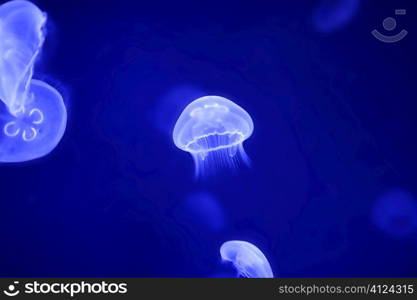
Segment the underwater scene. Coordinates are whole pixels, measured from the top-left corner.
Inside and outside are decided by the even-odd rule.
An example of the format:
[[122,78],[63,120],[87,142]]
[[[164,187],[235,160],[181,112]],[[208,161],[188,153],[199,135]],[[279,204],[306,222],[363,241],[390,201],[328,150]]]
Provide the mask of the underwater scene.
[[316,0],[242,2],[238,4],[209,2],[188,4],[179,2],[11,0],[0,2],[0,235],[3,245],[0,249],[0,277],[234,277],[257,278],[294,277],[417,277],[417,83],[416,2],[412,1]]

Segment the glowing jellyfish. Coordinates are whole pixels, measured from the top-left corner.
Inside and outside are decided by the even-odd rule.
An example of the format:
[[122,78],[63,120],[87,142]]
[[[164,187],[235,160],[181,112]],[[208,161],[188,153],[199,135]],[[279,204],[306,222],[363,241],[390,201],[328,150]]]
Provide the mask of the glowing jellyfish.
[[393,189],[382,195],[375,204],[371,215],[374,223],[378,228],[392,237],[397,238],[405,238],[417,232],[417,201],[412,195],[407,192],[400,189]]
[[241,241],[233,240],[235,241],[228,241],[223,244],[220,249],[220,253],[223,261],[232,262],[237,271],[237,277],[256,278],[273,278],[273,274],[272,270],[268,261],[262,252],[255,246],[249,242]]
[[359,7],[360,0],[322,0],[313,13],[313,24],[316,30],[320,32],[326,33],[330,33],[340,29],[347,25],[352,19],[356,13]]
[[197,176],[205,172],[211,168],[225,166],[234,168],[241,161],[249,163],[249,159],[245,153],[243,146],[243,142],[251,136],[254,127],[252,119],[245,110],[233,102],[225,98],[217,96],[205,96],[197,99],[190,103],[184,110],[177,121],[174,128],[173,135],[173,139],[176,146],[180,149],[190,153],[193,157],[195,162],[195,172]]
[[32,79],[34,64],[41,50],[45,37],[44,27],[46,22],[46,14],[41,11],[33,4],[27,1],[18,0],[8,2],[0,6],[0,99],[4,104],[0,109],[0,162],[21,162],[41,157],[53,150],[61,139],[65,130],[67,117],[66,110],[62,97],[57,90],[44,82]]

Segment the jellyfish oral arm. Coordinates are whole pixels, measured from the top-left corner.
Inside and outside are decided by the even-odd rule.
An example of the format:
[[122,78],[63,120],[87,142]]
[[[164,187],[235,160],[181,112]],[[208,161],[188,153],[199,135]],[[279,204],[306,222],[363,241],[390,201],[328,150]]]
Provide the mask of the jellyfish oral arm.
[[44,26],[46,22],[46,14],[39,10],[35,5],[28,1],[18,1],[10,1],[0,6],[0,38],[2,42],[0,46],[0,98],[5,104],[12,115],[17,116],[21,113],[25,105],[30,99],[28,99],[28,90],[33,73],[34,64],[42,46],[45,38],[44,31]]

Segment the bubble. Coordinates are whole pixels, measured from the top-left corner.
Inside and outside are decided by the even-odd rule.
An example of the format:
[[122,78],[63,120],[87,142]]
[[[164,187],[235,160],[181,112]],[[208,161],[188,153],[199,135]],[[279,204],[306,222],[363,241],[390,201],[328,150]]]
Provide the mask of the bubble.
[[195,163],[195,172],[196,176],[203,174],[222,166],[232,167],[236,167],[240,161],[249,164],[249,160],[243,148],[243,142],[250,137],[253,131],[253,121],[247,112],[242,108],[233,102],[225,98],[217,96],[205,96],[197,99],[190,103],[184,110],[177,121],[174,128],[173,135],[173,139],[175,144],[178,148],[191,154]]
[[67,118],[66,109],[61,95],[53,87],[42,81],[33,79],[34,65],[41,50],[45,37],[45,27],[47,16],[29,1],[15,0],[6,3],[0,6],[0,99],[4,104],[0,109],[0,162],[20,162],[34,159],[44,156],[54,149],[64,134]]
[[234,241],[228,241],[223,244],[220,249],[220,253],[223,261],[232,262],[237,271],[237,277],[256,278],[273,278],[273,273],[269,263],[265,256],[257,247],[252,244],[248,242],[244,241],[232,240]]

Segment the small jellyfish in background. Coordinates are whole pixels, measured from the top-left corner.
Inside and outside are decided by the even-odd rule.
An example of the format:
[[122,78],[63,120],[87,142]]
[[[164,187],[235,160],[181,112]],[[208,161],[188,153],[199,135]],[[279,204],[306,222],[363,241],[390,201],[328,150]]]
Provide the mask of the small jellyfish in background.
[[254,127],[253,122],[249,114],[242,108],[233,102],[225,98],[217,96],[205,96],[195,100],[188,105],[181,114],[175,125],[173,132],[173,139],[176,146],[180,149],[190,153],[195,161],[195,172],[196,176],[213,171],[219,167],[226,166],[232,168],[236,167],[242,161],[249,164],[249,160],[243,148],[243,142],[251,136]]
[[34,159],[44,156],[54,149],[63,136],[65,130],[67,117],[66,109],[62,97],[58,91],[43,81],[32,79],[36,60],[42,48],[45,37],[46,14],[29,1],[15,0],[6,3],[0,6],[0,97],[0,105],[0,162],[20,162]]
[[314,28],[318,31],[324,33],[331,33],[336,31],[346,26],[352,19],[355,15],[358,9],[360,4],[360,0],[322,0],[314,10],[312,19]]
[[375,204],[371,215],[373,222],[378,228],[392,237],[397,238],[405,238],[417,233],[417,200],[409,193],[400,189],[394,189],[387,192],[380,197]]
[[264,255],[257,247],[252,244],[248,242],[244,241],[232,240],[234,241],[228,241],[223,244],[220,249],[220,254],[223,261],[232,262],[237,271],[237,277],[254,278],[273,278],[273,273],[270,265],[268,261]]
[[215,232],[221,231],[225,227],[227,220],[224,211],[217,198],[210,193],[204,192],[195,192],[192,193],[184,199],[176,210],[177,217],[188,224],[192,224],[191,226],[196,230],[207,230]]

